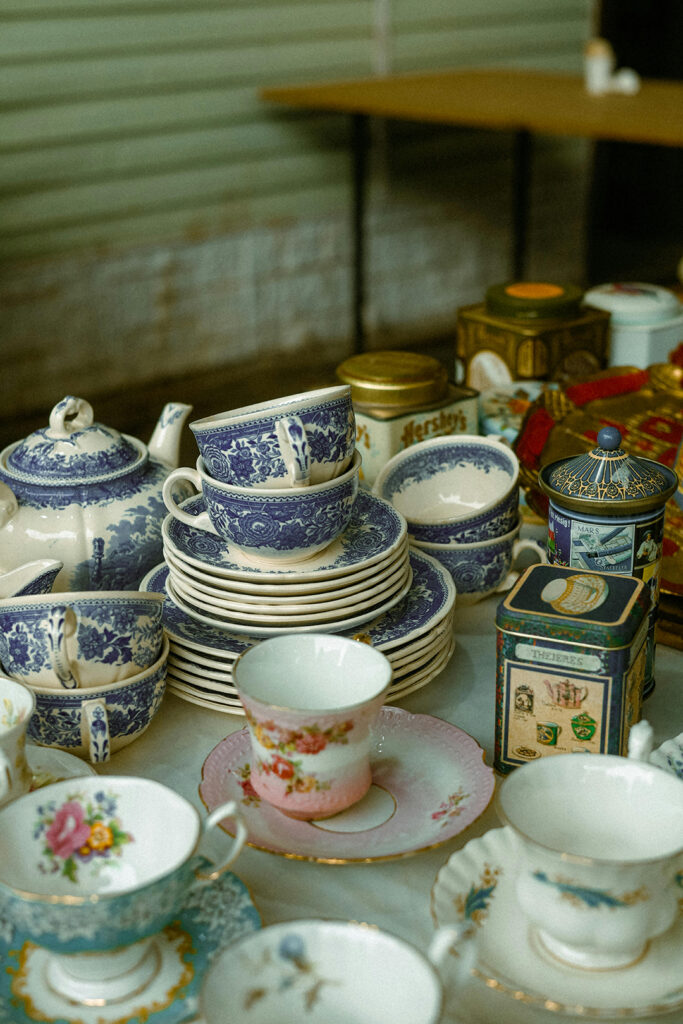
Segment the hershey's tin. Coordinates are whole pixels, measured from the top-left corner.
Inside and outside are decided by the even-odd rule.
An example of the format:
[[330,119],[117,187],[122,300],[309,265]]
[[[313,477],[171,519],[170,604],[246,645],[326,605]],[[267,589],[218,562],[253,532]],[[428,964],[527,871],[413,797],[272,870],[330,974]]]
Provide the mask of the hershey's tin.
[[337,367],[337,378],[350,386],[356,422],[356,446],[362,454],[361,478],[369,487],[373,484],[380,470],[392,456],[416,443],[435,437],[459,433],[478,433],[478,392],[472,388],[455,385],[449,381],[446,368],[435,358],[419,353],[386,350],[363,353],[349,358]]
[[635,577],[583,571],[549,564],[537,564],[529,567],[498,606],[496,619],[497,635],[496,721],[494,767],[503,774],[534,759],[559,753],[582,752],[626,754],[630,728],[640,718],[648,623],[649,595],[646,585]]

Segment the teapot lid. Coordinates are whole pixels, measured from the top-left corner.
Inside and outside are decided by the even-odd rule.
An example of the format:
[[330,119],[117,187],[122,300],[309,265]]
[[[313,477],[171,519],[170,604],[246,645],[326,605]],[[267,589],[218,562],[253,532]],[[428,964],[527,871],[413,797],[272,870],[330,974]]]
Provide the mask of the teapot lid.
[[543,491],[559,505],[570,510],[588,512],[601,516],[637,514],[663,506],[676,489],[678,481],[676,473],[656,461],[629,455],[621,448],[621,434],[615,426],[605,426],[597,434],[598,446],[587,453],[554,462],[542,468],[539,474],[539,483]]
[[52,409],[48,427],[39,429],[9,448],[3,455],[1,468],[12,477],[28,483],[72,486],[76,484],[106,480],[129,472],[145,460],[146,447],[135,439],[95,422],[92,406],[83,399],[67,395]]

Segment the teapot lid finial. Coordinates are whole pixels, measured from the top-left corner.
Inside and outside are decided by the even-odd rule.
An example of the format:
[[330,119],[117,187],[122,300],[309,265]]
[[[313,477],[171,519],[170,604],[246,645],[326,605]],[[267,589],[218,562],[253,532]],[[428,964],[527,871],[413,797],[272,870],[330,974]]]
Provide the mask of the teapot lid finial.
[[50,413],[49,426],[36,431],[9,448],[3,456],[1,468],[12,478],[36,485],[71,486],[107,480],[129,473],[146,459],[147,453],[144,445],[133,438],[95,422],[92,406],[86,400],[69,395],[56,404]]

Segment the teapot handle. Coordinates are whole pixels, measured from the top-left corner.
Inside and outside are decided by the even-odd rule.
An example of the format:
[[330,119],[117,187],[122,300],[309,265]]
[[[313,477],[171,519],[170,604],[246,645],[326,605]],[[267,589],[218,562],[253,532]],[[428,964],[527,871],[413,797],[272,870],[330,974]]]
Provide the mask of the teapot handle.
[[5,527],[8,523],[18,511],[18,502],[11,488],[3,482],[0,482],[0,528]]
[[94,412],[92,406],[86,400],[72,396],[67,396],[55,405],[50,414],[49,425],[50,436],[57,438],[67,438],[74,432],[90,427],[94,420]]

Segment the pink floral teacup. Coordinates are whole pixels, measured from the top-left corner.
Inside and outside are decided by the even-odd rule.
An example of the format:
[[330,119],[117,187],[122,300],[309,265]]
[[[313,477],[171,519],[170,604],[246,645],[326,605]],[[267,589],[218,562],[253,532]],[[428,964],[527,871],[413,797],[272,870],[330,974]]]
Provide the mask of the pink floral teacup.
[[365,644],[335,635],[310,633],[301,635],[282,635],[263,641],[240,656],[233,667],[233,678],[246,713],[252,749],[251,783],[261,797],[290,817],[304,820],[329,817],[359,801],[371,786],[370,751],[371,727],[381,707],[391,681],[392,667],[385,655]]

